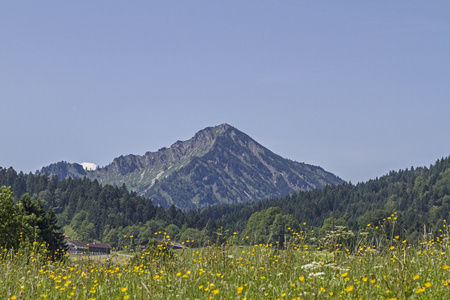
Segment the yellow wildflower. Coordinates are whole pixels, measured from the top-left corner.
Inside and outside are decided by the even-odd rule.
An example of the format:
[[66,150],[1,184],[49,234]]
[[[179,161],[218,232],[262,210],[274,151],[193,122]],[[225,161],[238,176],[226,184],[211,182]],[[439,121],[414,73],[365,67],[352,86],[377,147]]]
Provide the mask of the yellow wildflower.
[[350,292],[353,291],[354,287],[352,286],[350,286],[346,288],[345,289],[346,292]]

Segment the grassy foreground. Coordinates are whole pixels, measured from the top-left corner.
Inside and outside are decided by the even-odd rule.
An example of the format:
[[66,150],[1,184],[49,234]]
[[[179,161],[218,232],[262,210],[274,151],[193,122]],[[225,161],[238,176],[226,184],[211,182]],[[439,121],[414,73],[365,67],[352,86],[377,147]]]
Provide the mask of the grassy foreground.
[[396,236],[376,246],[369,243],[366,232],[359,235],[357,245],[348,250],[344,244],[336,244],[339,236],[333,232],[328,247],[331,251],[317,250],[317,245],[313,246],[306,233],[292,233],[294,238],[285,250],[278,250],[271,245],[235,246],[238,242],[232,236],[226,246],[177,251],[174,258],[164,257],[164,252],[154,253],[145,252],[134,262],[125,256],[111,255],[110,259],[72,257],[64,262],[54,263],[44,260],[45,252],[40,245],[35,245],[35,251],[27,254],[0,249],[0,299],[285,299],[450,299],[450,249],[448,237],[444,233],[438,237],[425,238],[419,246],[410,247]]

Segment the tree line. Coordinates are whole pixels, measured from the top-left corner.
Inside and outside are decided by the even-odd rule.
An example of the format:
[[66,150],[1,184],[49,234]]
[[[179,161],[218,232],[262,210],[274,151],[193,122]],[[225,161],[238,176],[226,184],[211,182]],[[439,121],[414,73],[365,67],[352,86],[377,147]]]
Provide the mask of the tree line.
[[412,240],[427,230],[434,230],[436,234],[442,227],[450,211],[450,156],[436,161],[433,165],[390,172],[385,176],[354,185],[350,182],[339,185],[329,185],[323,188],[309,191],[303,191],[282,197],[256,202],[246,205],[241,204],[228,206],[212,207],[200,211],[200,217],[223,222],[230,231],[244,231],[247,225],[247,221],[253,214],[271,207],[279,207],[284,213],[293,215],[296,220],[311,227],[318,228],[324,226],[324,222],[332,218],[348,228],[355,231],[362,230],[369,224],[378,224],[395,212],[396,212],[398,228],[404,229],[395,233],[402,237]]
[[87,241],[97,240],[118,247],[137,245],[153,237],[170,237],[171,241],[188,242],[190,246],[201,246],[222,241],[224,232],[235,233],[243,242],[250,243],[283,242],[283,236],[289,229],[298,230],[298,224],[316,229],[316,234],[325,233],[332,224],[344,226],[350,230],[359,231],[365,230],[368,224],[379,225],[395,212],[396,223],[395,234],[412,241],[425,231],[433,231],[438,234],[450,212],[450,158],[442,158],[433,165],[390,172],[384,176],[359,184],[345,183],[338,185],[329,185],[321,189],[302,191],[285,196],[247,204],[215,206],[199,210],[183,211],[173,205],[166,209],[161,206],[154,205],[150,199],[141,197],[124,186],[101,185],[95,180],[69,178],[60,180],[55,176],[26,174],[9,169],[0,168],[0,186],[10,186],[17,203],[25,194],[32,201],[39,201],[43,209],[47,210],[51,208],[64,232],[72,238]]
[[85,241],[100,241],[108,243],[115,247],[130,244],[129,237],[134,236],[134,243],[142,243],[155,236],[155,232],[162,232],[171,231],[172,237],[187,238],[184,234],[187,230],[188,236],[196,234],[205,227],[206,223],[195,211],[184,212],[172,205],[167,210],[161,206],[154,205],[150,199],[140,197],[134,192],[128,190],[124,184],[120,187],[109,185],[100,185],[96,179],[92,181],[86,178],[78,179],[70,178],[59,180],[57,176],[41,175],[18,173],[12,168],[0,168],[0,186],[6,186],[10,187],[12,197],[14,202],[18,202],[24,195],[34,202],[38,201],[44,210],[51,209],[58,219],[58,224],[62,227],[62,231],[73,239]]

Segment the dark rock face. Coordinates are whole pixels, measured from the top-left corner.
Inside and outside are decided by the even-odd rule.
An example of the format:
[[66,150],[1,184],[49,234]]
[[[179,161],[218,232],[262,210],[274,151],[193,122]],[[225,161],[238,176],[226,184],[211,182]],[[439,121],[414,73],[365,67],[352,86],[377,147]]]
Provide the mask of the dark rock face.
[[242,203],[287,195],[296,191],[322,188],[328,184],[343,184],[341,179],[319,167],[284,159],[259,144],[247,135],[226,123],[215,127],[209,127],[196,133],[194,137],[187,141],[178,141],[169,148],[163,148],[155,152],[147,152],[143,156],[135,155],[120,156],[106,167],[87,172],[78,164],[66,164],[72,166],[66,170],[62,162],[42,169],[41,173],[57,174],[60,178],[82,176],[97,180],[103,184],[113,184],[119,186],[124,183],[132,190],[143,196],[150,197],[155,203],[167,206],[174,204],[181,208],[196,208],[221,204]]
[[67,177],[75,178],[80,177],[88,175],[87,174],[82,165],[76,163],[58,162],[42,168],[39,172],[40,173],[45,174],[43,173],[48,173],[52,175],[56,175],[60,178],[69,178]]

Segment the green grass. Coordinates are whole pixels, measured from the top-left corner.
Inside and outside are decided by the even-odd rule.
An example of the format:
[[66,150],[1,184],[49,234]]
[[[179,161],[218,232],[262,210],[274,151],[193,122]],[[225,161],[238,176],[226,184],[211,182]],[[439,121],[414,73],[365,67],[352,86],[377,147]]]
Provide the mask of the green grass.
[[46,262],[44,250],[37,245],[35,251],[27,254],[0,249],[0,299],[170,299],[445,299],[450,297],[450,246],[447,234],[422,241],[419,246],[411,247],[394,236],[376,249],[368,241],[365,235],[360,235],[357,246],[348,250],[345,244],[332,243],[331,252],[316,249],[319,245],[313,245],[306,234],[293,233],[291,242],[286,250],[278,250],[272,245],[259,245],[239,247],[236,236],[229,237],[227,245],[219,247],[177,250],[175,259],[166,259],[153,255],[153,259],[147,260],[148,252],[140,253],[139,258],[134,261],[123,255],[97,256],[71,256],[63,263]]
[[122,264],[129,261],[134,255],[128,254],[122,254],[118,253],[120,254],[116,254],[94,255],[68,255],[67,257],[70,261],[74,262],[85,261],[93,261],[97,262],[108,263],[110,262],[118,264]]

